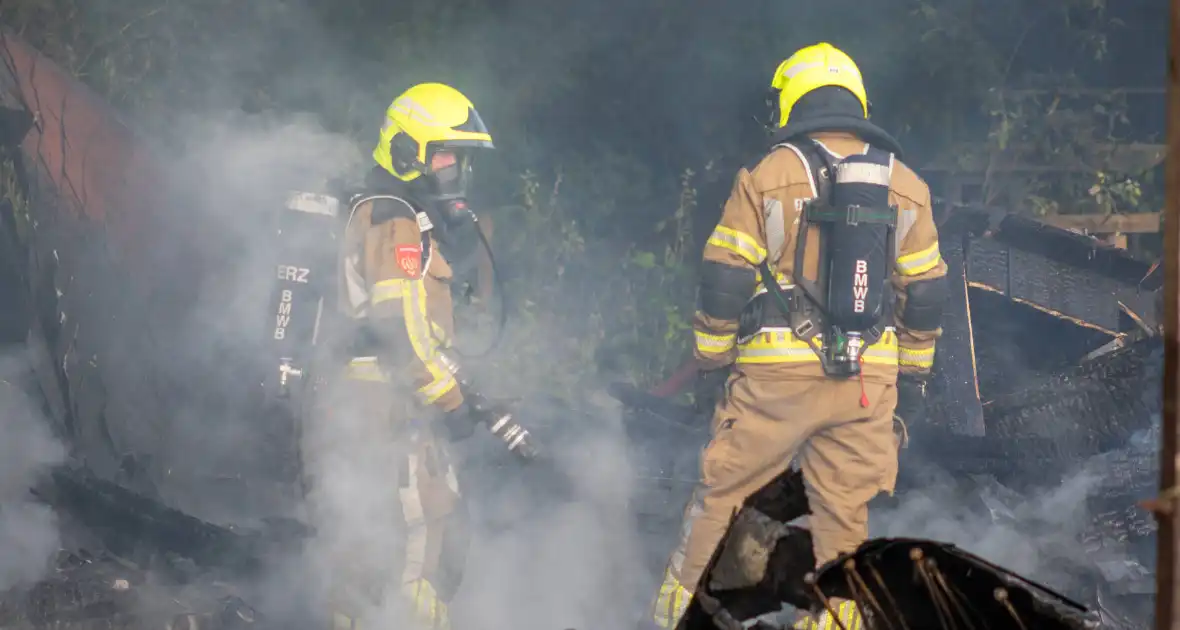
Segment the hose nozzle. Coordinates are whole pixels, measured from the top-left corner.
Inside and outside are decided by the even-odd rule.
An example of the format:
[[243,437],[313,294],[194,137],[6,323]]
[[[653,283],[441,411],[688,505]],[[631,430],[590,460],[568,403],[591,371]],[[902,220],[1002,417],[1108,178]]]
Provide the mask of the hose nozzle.
[[489,431],[503,442],[511,452],[522,459],[527,461],[535,459],[539,454],[539,449],[534,438],[527,429],[515,421],[511,413],[507,412],[491,415],[486,421]]

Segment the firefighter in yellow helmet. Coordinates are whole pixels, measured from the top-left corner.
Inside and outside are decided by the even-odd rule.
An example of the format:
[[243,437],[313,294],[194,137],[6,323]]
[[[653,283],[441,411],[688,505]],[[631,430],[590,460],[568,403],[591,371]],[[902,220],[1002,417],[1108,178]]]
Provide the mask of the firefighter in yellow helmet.
[[[853,550],[867,538],[867,504],[877,493],[893,491],[897,470],[899,441],[894,413],[906,422],[920,421],[925,412],[924,383],[931,369],[947,287],[928,186],[900,160],[901,148],[891,136],[869,121],[869,103],[860,71],[850,57],[826,42],[801,49],[778,66],[771,81],[771,147],[750,166],[739,170],[721,218],[705,246],[694,326],[695,348],[704,392],[721,380],[724,388],[714,409],[712,439],[702,452],[701,480],[686,510],[682,540],[671,558],[652,615],[658,625],[670,628],[678,623],[732,517],[748,497],[797,462],[803,473],[811,509],[809,521],[817,567]],[[860,627],[855,603],[833,602],[845,628]],[[822,616],[805,618],[798,627],[837,627]]]
[[[339,307],[349,324],[344,338],[351,357],[338,386],[332,413],[356,413],[371,420],[373,436],[385,436],[402,447],[399,478],[389,480],[389,492],[396,497],[405,524],[403,552],[397,558],[377,559],[397,585],[417,622],[428,628],[449,628],[448,605],[459,585],[466,560],[467,538],[464,507],[446,443],[467,437],[481,421],[514,449],[528,448],[527,434],[509,415],[474,392],[452,349],[453,317],[450,286],[452,270],[439,247],[449,231],[474,222],[466,199],[476,153],[494,148],[491,137],[470,100],[454,88],[436,83],[416,85],[397,97],[388,108],[373,157],[377,165],[367,175],[364,193],[352,197],[339,251]],[[383,584],[348,584],[342,589],[351,593],[336,600],[333,626],[352,629],[360,612],[357,593],[380,591]]]

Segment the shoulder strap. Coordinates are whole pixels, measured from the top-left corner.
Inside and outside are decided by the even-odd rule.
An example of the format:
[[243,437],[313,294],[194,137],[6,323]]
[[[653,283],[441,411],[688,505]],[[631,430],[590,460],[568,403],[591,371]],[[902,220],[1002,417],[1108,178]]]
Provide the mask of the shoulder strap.
[[[807,168],[807,173],[812,193],[812,198],[826,198],[830,193],[830,163],[822,149],[810,141],[799,144],[786,142],[775,145],[772,149],[785,148],[791,150]],[[782,203],[776,199],[766,199],[764,203],[764,223],[766,230],[769,266],[776,267],[781,257],[786,238],[786,223]]]
[[363,194],[354,196],[350,201],[349,224],[351,222],[359,205],[366,202],[372,202],[374,206],[372,223],[376,224],[390,220],[397,216],[413,219],[419,230],[421,245],[421,253],[420,268],[424,275],[429,266],[433,253],[431,242],[431,232],[434,227],[426,212],[418,210],[415,206],[408,201],[398,196],[386,194]]

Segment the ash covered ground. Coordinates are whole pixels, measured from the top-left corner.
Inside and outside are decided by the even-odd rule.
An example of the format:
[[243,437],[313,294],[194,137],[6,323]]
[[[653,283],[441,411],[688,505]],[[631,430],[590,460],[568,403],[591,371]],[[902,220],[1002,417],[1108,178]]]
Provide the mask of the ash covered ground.
[[[985,439],[948,436],[937,427],[913,427],[896,496],[879,498],[872,519],[872,535],[929,538],[952,543],[1085,603],[1111,628],[1137,628],[1149,625],[1154,584],[1154,521],[1136,503],[1155,494],[1159,439],[1158,390],[1151,385],[1159,350],[1147,342],[1108,360],[1137,362],[1141,371],[1120,382],[1101,369],[1070,375],[1072,391],[1116,397],[1131,391],[1139,404],[1126,403],[1123,416],[1103,425],[1084,413],[1065,418],[1054,404],[1041,409],[1059,420],[1049,425],[1026,412],[1038,404],[1028,392],[1008,401],[1025,419],[993,417],[996,435]],[[639,617],[676,532],[704,438],[701,427],[672,423],[654,413],[601,402],[539,429],[568,464],[558,476],[471,453],[470,479],[473,517],[479,525],[465,590],[455,608],[474,627],[486,627],[480,612],[494,611],[494,624],[531,628],[629,624]],[[92,487],[43,422],[36,383],[16,347],[5,355],[1,403],[8,428],[0,521],[1,573],[5,594],[0,600],[0,627],[139,628],[195,624],[200,627],[318,626],[313,610],[289,606],[290,598],[277,598],[256,568],[234,562],[233,555],[268,557],[261,543],[167,511],[136,517],[134,500],[102,484]],[[503,599],[523,598],[569,567],[588,568],[563,597],[514,608],[503,605]],[[604,426],[615,427],[626,450],[584,448]],[[555,418],[554,402],[531,405]],[[1055,405],[1068,404],[1069,394],[1057,390]],[[105,504],[73,499],[106,496]],[[528,511],[503,509],[526,504],[534,506]],[[191,559],[176,549],[198,550]],[[612,466],[601,465],[609,457],[621,458]]]

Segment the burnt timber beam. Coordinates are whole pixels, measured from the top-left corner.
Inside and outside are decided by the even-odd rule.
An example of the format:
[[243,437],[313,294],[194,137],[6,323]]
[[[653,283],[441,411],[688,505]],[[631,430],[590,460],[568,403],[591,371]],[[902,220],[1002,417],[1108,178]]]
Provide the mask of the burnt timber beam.
[[1124,233],[1155,233],[1160,230],[1161,220],[1161,212],[1147,212],[1145,213],[1117,214],[1092,214],[1052,215],[1040,217],[1040,221],[1052,226],[1068,230],[1081,230],[1089,233],[1104,234],[1119,232]]
[[1097,145],[1087,159],[1076,158],[1056,164],[1024,161],[1019,155],[1031,153],[1026,147],[1015,146],[1003,151],[989,151],[987,147],[976,143],[956,147],[945,157],[933,161],[919,169],[928,172],[955,173],[1015,173],[1026,174],[1049,173],[1093,173],[1097,168],[1122,173],[1142,173],[1164,162],[1167,151],[1165,144],[1136,143]]
[[1180,627],[1180,593],[1177,589],[1177,549],[1180,544],[1176,519],[1175,487],[1180,473],[1180,463],[1177,459],[1177,443],[1180,439],[1180,425],[1178,397],[1180,393],[1180,265],[1180,162],[1176,158],[1176,151],[1180,150],[1180,0],[1171,0],[1170,5],[1170,33],[1167,57],[1167,113],[1166,136],[1172,159],[1168,160],[1165,168],[1166,218],[1164,225],[1165,305],[1165,356],[1160,488],[1161,494],[1170,498],[1155,506],[1159,525],[1156,592],[1155,627],[1160,630]]
[[941,239],[941,253],[947,265],[950,293],[948,297],[942,335],[936,346],[935,367],[930,384],[932,397],[937,402],[932,405],[932,417],[939,424],[956,433],[971,435],[984,435],[983,410],[980,397],[968,285],[965,264],[966,234],[944,234]]
[[975,286],[997,291],[1004,295],[1118,334],[1141,328],[1153,329],[1157,324],[1154,290],[1144,282],[1151,274],[1152,266],[1120,249],[1103,245],[1090,237],[1045,224],[1037,220],[989,208],[957,207],[942,214],[941,233],[963,232],[969,236],[966,267],[968,280]]

